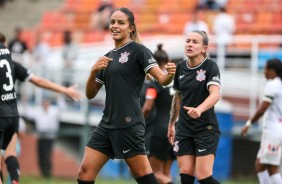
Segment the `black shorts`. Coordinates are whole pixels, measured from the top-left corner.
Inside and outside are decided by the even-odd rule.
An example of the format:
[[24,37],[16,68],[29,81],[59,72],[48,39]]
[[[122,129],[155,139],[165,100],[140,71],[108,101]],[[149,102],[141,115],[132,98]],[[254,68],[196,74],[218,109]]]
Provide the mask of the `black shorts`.
[[118,129],[107,129],[102,127],[98,125],[98,127],[90,134],[87,146],[91,148],[101,152],[105,154],[111,158],[124,159],[132,157],[138,155],[146,155],[145,142],[144,136],[145,132],[145,125],[141,122],[135,124],[128,128]]
[[19,117],[9,117],[5,118],[0,118],[0,145],[3,150],[6,150],[7,147],[10,142],[12,137],[14,133],[18,132],[19,122]]
[[187,137],[183,138],[177,137],[176,138],[174,142],[173,150],[177,156],[187,155],[204,156],[211,154],[217,155],[216,154],[220,136],[220,133],[215,132],[207,135],[204,135],[200,137]]
[[149,156],[150,154],[151,141],[153,134],[154,126],[152,126],[153,121],[152,123],[151,121],[151,124],[147,125],[146,126],[145,135],[145,139],[146,151]]
[[154,156],[160,160],[165,161],[169,160],[171,158],[171,154],[172,146],[169,142],[167,137],[162,137],[164,138],[153,136],[151,139],[151,141],[150,146],[151,144],[150,151],[150,156]]

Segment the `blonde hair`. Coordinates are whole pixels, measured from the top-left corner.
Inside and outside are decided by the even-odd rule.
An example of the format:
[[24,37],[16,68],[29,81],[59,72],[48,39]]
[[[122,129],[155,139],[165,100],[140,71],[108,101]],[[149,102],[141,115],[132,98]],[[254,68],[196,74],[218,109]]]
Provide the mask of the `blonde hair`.
[[[195,30],[191,32],[197,33],[202,36],[203,40],[202,38],[203,44],[204,46],[208,46],[209,42],[209,39],[206,32],[205,31]],[[204,57],[207,57],[207,52],[205,52],[204,55]]]

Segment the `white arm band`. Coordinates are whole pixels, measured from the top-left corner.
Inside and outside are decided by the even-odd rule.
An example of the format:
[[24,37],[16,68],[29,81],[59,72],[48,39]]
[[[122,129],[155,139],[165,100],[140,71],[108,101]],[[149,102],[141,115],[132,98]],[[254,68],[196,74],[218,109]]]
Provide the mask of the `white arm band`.
[[252,125],[251,120],[248,120],[245,125],[246,127],[250,127]]

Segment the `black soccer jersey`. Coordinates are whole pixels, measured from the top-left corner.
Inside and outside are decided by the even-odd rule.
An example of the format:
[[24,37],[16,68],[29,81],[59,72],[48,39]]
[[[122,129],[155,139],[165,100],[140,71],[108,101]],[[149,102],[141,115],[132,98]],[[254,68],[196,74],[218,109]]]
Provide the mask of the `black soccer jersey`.
[[213,60],[209,59],[205,59],[202,63],[197,66],[192,68],[188,66],[186,61],[181,63],[177,67],[176,72],[174,80],[174,89],[181,93],[181,104],[180,109],[179,120],[177,124],[179,130],[184,129],[186,131],[179,131],[185,134],[191,136],[200,136],[212,131],[219,131],[218,122],[213,108],[210,109],[202,113],[200,118],[194,119],[187,115],[187,111],[183,109],[183,106],[196,107],[200,105],[209,95],[208,89],[210,85],[218,85],[220,88],[220,73],[217,64]]
[[172,98],[174,94],[174,90],[172,88],[172,82],[170,85],[166,86],[162,86],[158,83],[155,81],[153,86],[157,91],[157,97],[155,101],[157,111],[157,115],[153,122],[154,130],[154,136],[164,138],[162,137],[166,137],[167,133],[168,126],[170,114],[171,104]]
[[109,62],[108,67],[105,69],[97,73],[96,77],[96,81],[100,83],[105,85],[106,93],[106,100],[104,112],[101,122],[101,126],[108,128],[123,128],[131,126],[135,123],[140,122],[144,122],[144,117],[142,112],[140,103],[139,99],[139,95],[143,84],[146,72],[153,67],[158,66],[150,50],[144,46],[135,42],[130,42],[119,48],[113,50],[106,54],[106,56],[113,59],[113,61]]
[[[147,89],[152,86],[152,82],[154,81],[151,80],[145,80],[142,87],[140,94],[140,100],[141,106],[142,108],[146,100],[146,97]],[[148,128],[148,126],[151,126],[155,117],[156,117],[156,105],[154,105],[151,111],[149,116],[145,119],[146,124],[146,128]]]
[[0,94],[1,97],[0,102],[0,118],[7,117],[17,117],[18,115],[17,104],[16,99],[16,95],[14,87],[14,66],[12,62],[10,51],[4,46],[0,43]]
[[11,62],[14,64],[14,72],[15,72],[14,76],[15,76],[14,80],[21,80],[19,81],[23,82],[29,79],[32,75],[31,71],[29,70],[28,70],[19,63],[14,61]]

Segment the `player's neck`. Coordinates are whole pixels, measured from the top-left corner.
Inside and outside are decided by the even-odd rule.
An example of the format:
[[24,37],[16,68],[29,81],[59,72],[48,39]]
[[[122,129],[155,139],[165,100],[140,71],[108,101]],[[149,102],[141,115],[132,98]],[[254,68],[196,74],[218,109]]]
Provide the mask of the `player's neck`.
[[206,58],[202,56],[200,57],[194,57],[188,58],[187,63],[189,67],[195,67],[202,63]]
[[115,49],[120,49],[118,48],[122,47],[132,41],[131,39],[124,39],[126,40],[116,41],[115,44]]

